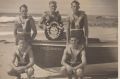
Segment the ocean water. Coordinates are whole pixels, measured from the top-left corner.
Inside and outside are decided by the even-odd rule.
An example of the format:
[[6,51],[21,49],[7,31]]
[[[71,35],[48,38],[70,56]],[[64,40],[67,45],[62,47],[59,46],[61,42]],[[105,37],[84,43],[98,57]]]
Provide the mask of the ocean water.
[[[118,31],[118,20],[117,16],[97,16],[93,15],[95,16],[88,16],[88,20],[89,32],[89,38],[97,38],[101,40],[102,41],[117,41],[118,34],[117,29]],[[4,16],[6,15],[2,15],[1,17],[0,15],[0,35],[13,35],[14,25],[14,21],[16,17],[12,15],[10,16],[11,15]],[[42,33],[42,36],[45,37],[44,32],[43,30],[39,28],[38,23],[38,22],[41,18],[41,16],[37,15],[38,16],[33,16],[33,17],[36,22],[37,29],[39,33]],[[66,27],[66,17],[68,16],[62,16],[62,18],[64,22],[65,25],[63,26]],[[45,39],[40,39],[43,40]],[[39,35],[38,36],[39,38]]]

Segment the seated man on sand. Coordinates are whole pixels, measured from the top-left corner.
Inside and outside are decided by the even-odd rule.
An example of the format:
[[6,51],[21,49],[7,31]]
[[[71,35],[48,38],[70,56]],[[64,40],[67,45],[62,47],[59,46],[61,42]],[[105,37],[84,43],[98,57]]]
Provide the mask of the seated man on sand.
[[[21,79],[21,75],[22,73],[26,73],[28,78],[29,79],[31,79],[31,77],[34,73],[34,70],[32,66],[34,65],[34,58],[32,50],[28,43],[24,40],[19,40],[18,44],[18,48],[17,49],[13,55],[11,64],[11,68],[8,72],[8,75],[12,76],[16,76],[18,78],[16,79]],[[15,61],[17,60],[17,65]]]
[[[86,54],[85,50],[84,41],[83,43],[81,39],[83,38],[82,34],[80,35],[75,33],[79,33],[75,31],[73,31],[72,33],[71,31],[70,41],[66,48],[65,48],[61,63],[63,66],[61,69],[62,74],[68,76],[68,79],[72,79],[73,76],[75,79],[83,79],[83,74],[86,63],[86,56],[85,52]],[[78,39],[81,38],[80,40]]]

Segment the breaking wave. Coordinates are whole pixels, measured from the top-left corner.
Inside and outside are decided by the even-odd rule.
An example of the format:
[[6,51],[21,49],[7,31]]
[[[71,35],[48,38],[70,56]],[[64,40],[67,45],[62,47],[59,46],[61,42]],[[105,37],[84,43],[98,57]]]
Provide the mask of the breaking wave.
[[[5,23],[14,22],[16,18],[16,17],[5,16],[1,16],[0,19],[0,23]],[[33,17],[35,21],[39,21],[41,18],[42,17]]]

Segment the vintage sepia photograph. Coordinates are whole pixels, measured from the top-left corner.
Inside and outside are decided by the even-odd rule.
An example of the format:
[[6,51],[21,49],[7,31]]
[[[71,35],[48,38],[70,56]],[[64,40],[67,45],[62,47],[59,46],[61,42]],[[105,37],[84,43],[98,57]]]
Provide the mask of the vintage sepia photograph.
[[118,0],[0,0],[0,79],[118,79]]

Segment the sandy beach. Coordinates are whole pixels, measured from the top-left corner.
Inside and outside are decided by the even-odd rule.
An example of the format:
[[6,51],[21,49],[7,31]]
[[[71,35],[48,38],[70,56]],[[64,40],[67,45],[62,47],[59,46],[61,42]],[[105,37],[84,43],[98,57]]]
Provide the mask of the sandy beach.
[[[8,69],[9,71],[9,66],[10,66],[9,64],[11,61],[12,54],[14,53],[16,47],[14,41],[15,43],[14,38],[13,32],[14,26],[14,24],[12,23],[0,23],[0,79],[14,79],[14,77],[8,76],[7,71]],[[116,41],[117,43],[117,27],[103,27],[99,26],[99,27],[94,26],[96,27],[92,26],[94,27],[89,27],[89,38],[99,38],[101,42],[102,41]],[[47,71],[35,65],[34,64],[35,71],[35,75],[33,76],[37,77],[34,79],[44,79],[49,76],[52,75],[56,75],[59,73],[55,73]],[[36,24],[38,33],[36,39],[39,40],[47,40],[44,34],[44,32],[45,31],[41,30]],[[27,75],[23,74],[23,77],[26,78],[26,76]],[[55,78],[58,79],[66,79],[64,78]],[[88,79],[92,79],[90,78],[85,78]],[[98,79],[102,79],[104,78],[100,78]],[[96,77],[95,79],[97,79]],[[108,77],[107,79],[109,79]]]
[[[15,77],[9,76],[7,73],[8,69],[9,71],[10,66],[11,58],[15,50],[15,46],[14,42],[9,42],[2,40],[4,41],[0,41],[0,79],[15,79]],[[56,77],[54,76],[59,75],[59,68],[58,70],[53,68],[54,69],[45,69],[41,68],[36,65],[33,66],[35,70],[34,77],[36,77],[32,79],[68,79],[65,77]],[[102,72],[103,74],[107,72],[110,72],[109,69],[111,69],[111,71],[117,71],[117,62],[113,64],[109,63],[111,64],[107,63],[109,64],[102,64],[102,70],[103,70]],[[101,65],[97,64],[95,65],[92,66],[93,65],[88,66],[87,70],[88,69],[89,71],[88,72],[89,73],[93,72],[91,73],[95,74],[99,73],[99,67],[101,67]],[[93,78],[90,76],[85,76],[85,78],[83,79],[118,79],[115,77],[113,78],[104,76],[100,76]],[[26,74],[22,74],[22,78],[25,79],[26,79],[27,75],[26,77]],[[55,78],[50,78],[48,77],[52,76]],[[89,69],[90,67],[93,69],[91,69],[89,70]],[[109,70],[107,71],[103,71],[105,70]],[[95,71],[96,69],[97,71],[97,72]],[[111,65],[110,67],[108,66]],[[107,69],[106,68],[107,66]]]
[[[0,39],[0,79],[14,79],[14,77],[8,76],[7,71],[8,69],[9,71],[9,66],[10,66],[9,64],[11,61],[12,54],[14,53],[16,45],[15,47],[14,38],[14,37],[12,33],[12,30],[6,32],[5,31],[3,32],[1,32]],[[35,65],[34,64],[35,71],[35,75],[33,76],[37,77],[34,79],[43,79],[50,76],[51,75],[55,75],[60,73],[55,73],[47,71]],[[41,40],[41,36],[43,41],[44,40],[46,39],[44,35],[45,34],[39,34],[42,32],[38,32],[38,34],[36,38],[36,39]],[[90,29],[90,31],[94,32],[98,32],[97,33],[99,36],[101,36],[100,34],[102,33],[100,33],[103,29],[100,30],[99,28],[95,28],[99,30],[99,31],[92,29]],[[115,37],[115,35],[109,35],[111,36],[106,38],[110,38],[108,39],[113,38],[112,40],[113,40],[117,39]],[[116,29],[113,30],[112,28],[111,30],[109,29],[108,31],[112,31],[112,33],[116,33]],[[91,38],[92,37],[98,36],[94,34],[91,34]],[[26,78],[26,76],[24,73],[22,77],[25,78]],[[65,78],[55,78],[58,79],[67,79]],[[104,38],[105,40],[104,36],[102,39]],[[101,78],[100,78],[98,79],[103,79]],[[106,33],[107,35],[107,32]],[[4,34],[5,33],[7,34]]]
[[[15,77],[12,77],[7,74],[7,70],[8,71],[10,66],[11,58],[15,50],[15,46],[14,43],[7,42],[3,41],[1,41],[0,44],[0,79],[15,79]],[[34,76],[38,79],[41,79],[43,77],[47,77],[53,73],[46,71],[45,70],[40,68],[35,65],[34,64],[35,74]],[[26,74],[23,74],[22,77],[25,78],[26,78]]]

